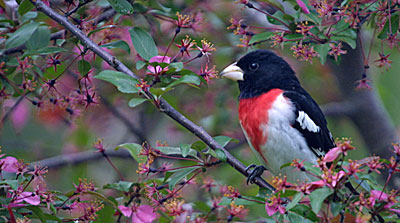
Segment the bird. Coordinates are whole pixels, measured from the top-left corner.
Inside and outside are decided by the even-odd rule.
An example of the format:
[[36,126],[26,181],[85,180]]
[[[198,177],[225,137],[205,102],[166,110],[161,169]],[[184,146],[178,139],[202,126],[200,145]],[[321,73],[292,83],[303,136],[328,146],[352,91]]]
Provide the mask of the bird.
[[239,100],[238,113],[240,124],[250,147],[259,159],[262,165],[257,166],[253,164],[248,166],[249,174],[247,181],[251,182],[266,169],[274,175],[282,175],[287,177],[287,181],[291,183],[316,181],[314,177],[302,171],[295,171],[293,166],[280,167],[296,159],[317,165],[317,160],[325,155],[331,148],[335,147],[335,142],[328,128],[326,119],[318,104],[301,85],[292,68],[284,59],[272,51],[268,50],[254,50],[241,57],[238,61],[226,67],[219,75],[222,77],[237,81],[239,89]]

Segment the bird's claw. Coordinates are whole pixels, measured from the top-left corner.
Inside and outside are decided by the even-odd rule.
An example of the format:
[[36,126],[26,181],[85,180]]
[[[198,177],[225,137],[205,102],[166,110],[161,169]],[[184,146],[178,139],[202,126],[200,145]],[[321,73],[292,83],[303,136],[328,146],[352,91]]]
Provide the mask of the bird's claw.
[[247,184],[251,183],[255,183],[255,179],[256,177],[260,177],[265,170],[267,170],[264,166],[260,165],[258,166],[254,164],[251,164],[245,169],[249,174],[246,181]]

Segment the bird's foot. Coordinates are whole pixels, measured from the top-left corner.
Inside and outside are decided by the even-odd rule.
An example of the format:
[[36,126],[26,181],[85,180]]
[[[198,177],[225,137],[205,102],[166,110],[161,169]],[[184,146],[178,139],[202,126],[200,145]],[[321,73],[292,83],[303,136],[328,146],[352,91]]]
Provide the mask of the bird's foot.
[[250,181],[250,183],[255,183],[255,181],[254,181],[256,177],[260,177],[265,170],[267,170],[266,167],[265,167],[261,165],[258,166],[254,164],[250,164],[246,169],[246,173],[247,171],[249,174],[246,181],[247,185]]

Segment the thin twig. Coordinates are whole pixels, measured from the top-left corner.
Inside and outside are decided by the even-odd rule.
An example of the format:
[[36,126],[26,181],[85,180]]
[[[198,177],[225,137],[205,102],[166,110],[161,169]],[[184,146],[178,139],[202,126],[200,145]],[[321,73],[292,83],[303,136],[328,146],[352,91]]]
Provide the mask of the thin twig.
[[17,107],[21,102],[24,99],[25,95],[21,95],[14,104],[5,114],[2,118],[0,122],[0,126],[2,126],[9,116]]

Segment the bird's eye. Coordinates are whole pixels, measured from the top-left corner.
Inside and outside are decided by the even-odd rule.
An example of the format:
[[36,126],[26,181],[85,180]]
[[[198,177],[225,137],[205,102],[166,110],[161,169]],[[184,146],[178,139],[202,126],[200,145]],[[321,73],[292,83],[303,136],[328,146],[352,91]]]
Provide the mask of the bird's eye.
[[249,65],[249,69],[253,71],[258,69],[259,65],[258,63],[252,63]]

